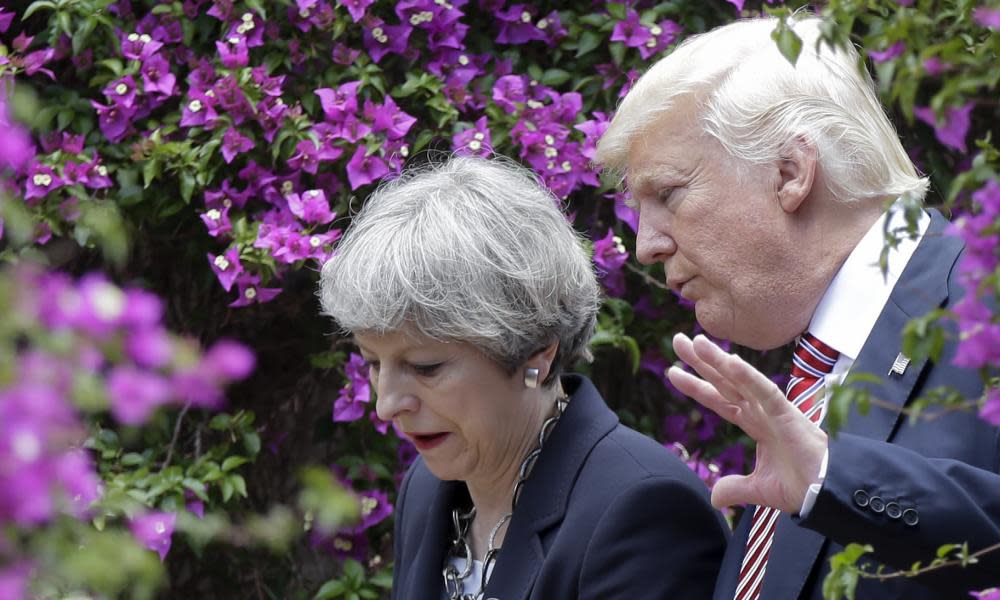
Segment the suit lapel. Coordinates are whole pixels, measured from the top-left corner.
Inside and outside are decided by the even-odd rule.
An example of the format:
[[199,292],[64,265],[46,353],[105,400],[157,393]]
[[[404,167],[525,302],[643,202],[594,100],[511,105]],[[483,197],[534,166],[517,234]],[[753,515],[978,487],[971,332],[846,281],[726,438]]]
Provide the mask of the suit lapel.
[[844,432],[882,441],[889,440],[901,420],[901,409],[910,400],[920,376],[929,363],[926,359],[910,363],[902,374],[889,373],[894,361],[902,351],[903,329],[912,318],[919,317],[942,305],[948,298],[948,276],[963,248],[961,239],[943,234],[948,222],[937,210],[930,210],[931,223],[893,290],[888,301],[853,366],[851,373],[869,373],[879,377],[880,382],[856,384],[858,388],[868,390],[872,397],[892,406],[886,407],[872,405],[867,415],[861,415],[856,405],[851,407]]
[[[901,419],[900,409],[908,402],[927,363],[926,359],[910,363],[902,375],[889,373],[895,359],[902,350],[903,330],[912,318],[921,316],[942,305],[948,295],[947,278],[963,247],[961,240],[943,234],[948,222],[937,210],[930,210],[931,222],[895,286],[888,300],[851,369],[851,373],[870,373],[879,377],[881,382],[855,384],[860,389],[867,389],[876,398],[892,407],[872,406],[866,415],[860,415],[856,405],[852,406],[843,432],[883,441],[889,440]],[[762,589],[762,598],[799,598],[803,586],[815,564],[826,541],[824,536],[795,524],[786,513],[779,517]]]
[[459,502],[461,494],[466,494],[463,483],[454,481],[442,481],[438,486],[434,496],[426,510],[424,526],[418,551],[409,570],[410,576],[404,584],[405,597],[417,600],[440,600],[443,589],[443,570],[446,551],[450,547],[453,534],[451,522],[451,508]]
[[569,375],[562,378],[564,388],[571,398],[568,408],[547,440],[533,471],[527,481],[513,516],[501,550],[486,590],[485,597],[506,600],[526,600],[529,596],[544,559],[543,533],[563,519],[577,475],[590,451],[618,422],[617,416],[608,408],[590,381],[580,376]]

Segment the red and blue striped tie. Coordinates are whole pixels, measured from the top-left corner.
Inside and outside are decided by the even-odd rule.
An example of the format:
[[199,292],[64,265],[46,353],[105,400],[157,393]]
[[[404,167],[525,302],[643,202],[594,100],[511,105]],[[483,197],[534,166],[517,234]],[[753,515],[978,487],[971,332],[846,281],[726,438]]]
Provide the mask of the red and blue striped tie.
[[[790,380],[786,389],[786,398],[818,426],[821,418],[824,399],[821,392],[825,376],[831,372],[839,356],[838,352],[807,332],[800,337],[794,353]],[[757,506],[753,515],[751,528],[735,594],[735,600],[756,600],[760,597],[764,575],[777,521],[780,511],[771,507]]]

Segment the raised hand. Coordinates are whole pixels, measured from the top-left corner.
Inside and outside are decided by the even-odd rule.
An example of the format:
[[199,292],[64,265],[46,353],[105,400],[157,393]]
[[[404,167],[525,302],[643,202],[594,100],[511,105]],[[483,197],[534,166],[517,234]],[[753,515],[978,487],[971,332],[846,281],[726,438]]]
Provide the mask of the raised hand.
[[789,513],[798,513],[810,484],[815,482],[827,445],[827,435],[787,400],[783,392],[769,379],[739,357],[725,352],[702,334],[692,340],[680,332],[673,339],[673,346],[678,357],[694,369],[698,376],[675,366],[668,370],[669,380],[682,392],[735,425],[756,441],[756,464],[753,472],[747,476],[732,475],[721,478],[712,489],[712,504],[718,508],[740,503],[770,506]]

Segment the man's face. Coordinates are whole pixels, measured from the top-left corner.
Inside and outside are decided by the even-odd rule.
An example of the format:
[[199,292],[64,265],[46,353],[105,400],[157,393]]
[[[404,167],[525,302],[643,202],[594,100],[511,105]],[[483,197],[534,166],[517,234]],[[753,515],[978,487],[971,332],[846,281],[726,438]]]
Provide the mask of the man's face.
[[759,349],[781,346],[806,328],[812,307],[803,304],[803,295],[789,276],[803,267],[796,262],[795,240],[802,236],[796,232],[793,218],[781,208],[777,194],[782,179],[777,165],[744,165],[742,175],[738,170],[738,163],[714,138],[703,132],[695,99],[684,96],[644,134],[637,138],[629,149],[627,182],[640,213],[636,255],[642,264],[664,263],[667,285],[695,304],[697,321],[712,335]]

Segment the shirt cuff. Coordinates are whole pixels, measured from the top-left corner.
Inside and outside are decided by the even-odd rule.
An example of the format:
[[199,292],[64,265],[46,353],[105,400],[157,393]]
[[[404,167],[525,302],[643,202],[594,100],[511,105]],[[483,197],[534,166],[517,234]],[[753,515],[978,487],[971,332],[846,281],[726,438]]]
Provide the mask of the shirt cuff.
[[829,453],[829,449],[825,449],[818,475],[814,483],[810,484],[798,514],[801,519],[805,519],[811,511],[822,488],[826,473]]

